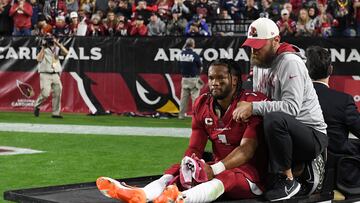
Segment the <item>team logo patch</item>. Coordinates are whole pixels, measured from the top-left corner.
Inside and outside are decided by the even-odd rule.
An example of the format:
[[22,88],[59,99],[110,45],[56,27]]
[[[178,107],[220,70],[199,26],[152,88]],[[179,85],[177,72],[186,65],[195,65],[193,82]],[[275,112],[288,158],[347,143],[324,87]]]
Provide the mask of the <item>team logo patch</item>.
[[18,88],[22,95],[26,97],[27,98],[32,98],[30,97],[34,96],[34,91],[31,85],[30,85],[19,80],[16,80],[16,84]]
[[251,26],[250,28],[250,32],[249,35],[253,37],[258,37],[257,30],[255,27]]
[[213,119],[211,118],[205,118],[205,124],[210,126],[213,125]]

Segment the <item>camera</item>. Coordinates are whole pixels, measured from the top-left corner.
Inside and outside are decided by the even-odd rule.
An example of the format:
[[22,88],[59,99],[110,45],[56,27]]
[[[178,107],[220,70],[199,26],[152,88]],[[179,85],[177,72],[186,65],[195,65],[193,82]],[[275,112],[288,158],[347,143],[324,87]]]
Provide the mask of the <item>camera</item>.
[[42,42],[42,46],[46,47],[50,47],[54,45],[54,38],[52,37],[47,37],[45,38],[44,38]]

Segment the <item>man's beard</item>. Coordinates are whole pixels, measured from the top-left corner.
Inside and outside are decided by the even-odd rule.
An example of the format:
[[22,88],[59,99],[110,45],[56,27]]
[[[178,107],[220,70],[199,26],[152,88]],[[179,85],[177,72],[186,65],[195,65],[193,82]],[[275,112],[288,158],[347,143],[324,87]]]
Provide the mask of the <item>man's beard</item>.
[[232,90],[230,85],[229,85],[222,91],[223,92],[217,95],[214,95],[212,91],[211,92],[212,96],[217,100],[222,100],[226,98],[226,97],[230,95],[231,91]]
[[270,53],[266,54],[264,59],[262,60],[258,59],[257,57],[252,54],[251,57],[250,62],[251,66],[256,66],[260,68],[270,68],[271,65],[276,55],[275,53]]

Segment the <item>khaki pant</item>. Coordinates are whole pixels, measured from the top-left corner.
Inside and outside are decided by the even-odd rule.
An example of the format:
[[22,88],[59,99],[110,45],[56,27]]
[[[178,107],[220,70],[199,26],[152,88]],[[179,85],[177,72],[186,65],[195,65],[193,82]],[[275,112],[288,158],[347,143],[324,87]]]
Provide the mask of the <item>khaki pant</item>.
[[40,86],[41,92],[35,103],[35,108],[39,108],[42,103],[50,96],[51,90],[52,92],[52,115],[60,115],[61,104],[61,100],[62,86],[60,78],[60,74],[56,74],[40,73]]
[[181,85],[181,92],[180,107],[179,118],[183,118],[184,117],[187,110],[189,98],[191,96],[193,106],[195,100],[199,95],[201,87],[202,89],[203,84],[202,80],[198,77],[193,77],[195,78],[182,78]]

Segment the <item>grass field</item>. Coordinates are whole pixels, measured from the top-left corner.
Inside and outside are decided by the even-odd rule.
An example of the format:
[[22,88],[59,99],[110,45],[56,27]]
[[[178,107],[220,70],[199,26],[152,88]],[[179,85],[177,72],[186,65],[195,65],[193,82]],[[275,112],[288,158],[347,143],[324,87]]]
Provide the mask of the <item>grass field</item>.
[[[172,164],[180,161],[188,142],[187,138],[154,137],[128,136],[86,135],[59,134],[33,133],[20,133],[0,132],[0,145],[35,149],[45,151],[45,153],[7,156],[0,156],[0,194],[7,190],[19,189],[55,185],[95,181],[98,176],[108,176],[116,178],[136,177],[143,176],[160,174],[168,167]],[[132,118],[116,116],[90,116],[75,114],[65,114],[62,120],[54,119],[50,118],[50,114],[42,113],[39,118],[34,118],[31,113],[18,113],[0,112],[0,122],[23,123],[48,123],[117,126],[190,127],[190,119],[183,120],[171,119]],[[0,202],[5,202],[1,196]]]

